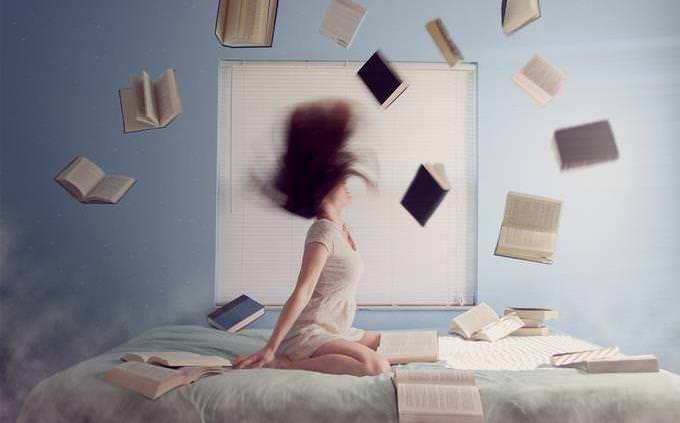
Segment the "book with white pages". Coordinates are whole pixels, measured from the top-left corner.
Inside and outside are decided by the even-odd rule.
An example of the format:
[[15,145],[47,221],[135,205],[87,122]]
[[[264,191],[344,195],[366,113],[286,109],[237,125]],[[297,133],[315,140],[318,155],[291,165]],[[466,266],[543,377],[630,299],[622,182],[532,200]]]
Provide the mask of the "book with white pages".
[[394,381],[396,387],[399,421],[404,423],[415,422],[451,422],[482,423],[484,419],[482,405],[479,390],[475,384],[474,371],[443,368],[414,368],[396,367]]
[[538,19],[541,15],[539,0],[502,0],[501,13],[502,28],[505,34],[509,35]]
[[451,67],[455,66],[459,61],[463,59],[462,53],[458,47],[454,42],[445,27],[441,19],[435,19],[428,22],[425,26],[430,35],[447,62]]
[[567,367],[582,364],[591,360],[618,357],[622,356],[617,346],[613,346],[614,347],[599,348],[588,350],[559,353],[552,355],[551,360],[551,364],[556,367]]
[[152,80],[146,71],[142,71],[141,76],[131,75],[131,87],[119,89],[120,102],[123,119],[123,127],[124,133],[134,132],[165,127],[184,112],[180,96],[175,70],[167,69],[157,80]]
[[449,329],[449,333],[455,333],[469,340],[494,342],[507,336],[523,326],[521,319],[513,314],[509,314],[500,318],[494,310],[484,302],[476,306],[452,319]]
[[585,370],[590,373],[628,373],[655,372],[659,372],[659,364],[657,358],[653,355],[639,355],[635,356],[626,356],[616,357],[618,356],[589,360],[585,362]]
[[352,0],[331,0],[320,28],[320,33],[325,36],[333,40],[342,47],[349,47],[352,43],[366,14],[367,10],[365,7]]
[[535,101],[542,106],[551,101],[567,80],[566,74],[539,55],[535,55],[524,67],[522,70],[513,77],[513,81],[527,94]]
[[82,203],[105,204],[116,204],[129,190],[137,180],[129,176],[119,175],[107,175],[103,169],[87,158],[83,156],[76,156],[54,179],[74,197]]
[[380,342],[377,350],[392,364],[415,362],[433,362],[438,360],[438,334],[436,330],[422,330],[418,331],[385,331],[380,333]]
[[221,45],[229,47],[271,47],[273,43],[278,4],[278,0],[220,0],[215,25],[215,34]]
[[504,215],[494,255],[547,264],[552,264],[556,246],[558,229],[562,202],[554,199],[509,191],[507,195]]
[[229,367],[232,365],[229,359],[219,356],[205,355],[184,351],[157,351],[143,352],[132,351],[124,353],[121,357],[121,360],[131,362],[133,361],[172,367],[198,366],[203,367]]
[[559,313],[557,310],[548,308],[539,308],[517,307],[506,307],[503,314],[509,314],[514,313],[524,321],[527,320],[532,321],[541,321],[553,319],[557,319],[559,317]]

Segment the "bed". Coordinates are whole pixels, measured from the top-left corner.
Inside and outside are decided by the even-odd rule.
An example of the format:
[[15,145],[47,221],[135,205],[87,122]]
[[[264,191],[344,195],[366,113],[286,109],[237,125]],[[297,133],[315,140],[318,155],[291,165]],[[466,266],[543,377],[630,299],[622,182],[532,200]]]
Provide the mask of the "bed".
[[[201,380],[192,385],[177,389],[154,401],[107,383],[102,376],[105,371],[118,363],[121,352],[133,350],[180,350],[225,356],[229,359],[252,352],[263,346],[270,334],[269,330],[253,329],[231,334],[199,326],[168,326],[150,330],[103,354],[75,365],[42,381],[28,395],[18,419],[19,423],[42,422],[217,422],[398,422],[395,392],[389,373],[373,377],[336,376],[303,371],[267,369],[236,370]],[[596,422],[642,423],[649,422],[680,422],[680,376],[670,372],[630,374],[586,374],[576,369],[537,368],[530,370],[495,370],[488,368],[475,371],[484,409],[486,423],[553,422],[569,423]],[[464,360],[465,354],[456,357],[456,351],[464,351],[462,341],[447,339],[445,347],[450,359],[432,365],[444,366],[452,360]]]

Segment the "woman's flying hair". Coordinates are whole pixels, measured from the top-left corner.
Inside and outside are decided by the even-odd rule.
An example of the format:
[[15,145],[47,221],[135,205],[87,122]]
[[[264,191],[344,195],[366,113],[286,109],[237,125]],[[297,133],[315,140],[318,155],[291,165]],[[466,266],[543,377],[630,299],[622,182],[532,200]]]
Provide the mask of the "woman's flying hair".
[[298,106],[291,115],[288,122],[285,143],[286,150],[280,160],[278,172],[274,180],[274,187],[281,197],[281,206],[288,211],[301,217],[310,218],[317,216],[321,211],[321,203],[328,193],[349,176],[359,176],[370,185],[374,185],[372,181],[354,167],[358,157],[347,149],[347,142],[354,129],[354,120],[351,106],[346,102],[340,101],[326,102],[308,103]]

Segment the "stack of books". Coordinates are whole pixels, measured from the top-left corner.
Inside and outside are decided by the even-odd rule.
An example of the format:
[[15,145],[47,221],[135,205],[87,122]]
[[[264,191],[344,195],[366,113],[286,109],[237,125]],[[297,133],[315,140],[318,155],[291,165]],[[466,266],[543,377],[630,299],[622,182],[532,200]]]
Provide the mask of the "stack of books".
[[510,335],[517,336],[536,336],[547,335],[549,332],[549,328],[543,323],[547,320],[556,319],[560,316],[557,310],[546,308],[531,308],[507,307],[504,312],[505,315],[513,314],[518,316],[523,321],[523,327],[516,330]]

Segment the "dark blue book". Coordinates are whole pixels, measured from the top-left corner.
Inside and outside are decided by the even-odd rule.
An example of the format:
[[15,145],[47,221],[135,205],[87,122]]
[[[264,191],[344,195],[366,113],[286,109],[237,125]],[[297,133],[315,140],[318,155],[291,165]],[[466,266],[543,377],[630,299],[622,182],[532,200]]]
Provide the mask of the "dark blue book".
[[232,333],[236,332],[260,317],[264,314],[264,306],[246,295],[242,295],[226,304],[220,307],[208,315],[208,322],[213,326],[218,329],[224,330]]
[[377,50],[358,71],[358,75],[382,107],[386,108],[400,96],[408,86],[404,83],[384,59]]
[[420,225],[424,227],[451,188],[450,184],[447,178],[442,164],[431,164],[421,164],[412,182],[406,192],[401,202],[402,206],[416,219]]

